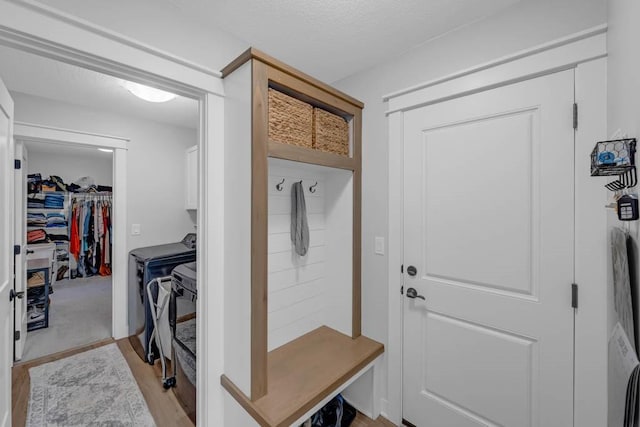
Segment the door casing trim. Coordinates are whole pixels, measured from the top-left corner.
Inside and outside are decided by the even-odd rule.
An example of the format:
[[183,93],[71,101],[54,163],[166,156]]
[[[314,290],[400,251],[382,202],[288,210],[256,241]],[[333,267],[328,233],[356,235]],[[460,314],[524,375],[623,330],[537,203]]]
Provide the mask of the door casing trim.
[[[218,381],[223,371],[223,319],[223,287],[213,285],[224,283],[224,207],[218,200],[224,200],[224,91],[219,72],[209,69],[63,12],[34,0],[11,0],[0,2],[0,44],[116,77],[144,84],[199,100],[200,121],[198,140],[199,153],[198,192],[198,230],[199,238],[197,244],[198,282],[211,284],[201,287],[197,305],[199,314],[197,320],[197,351],[199,355],[197,363],[197,425],[223,425],[223,393]],[[126,258],[126,252],[120,255]]]
[[[127,265],[127,187],[126,182],[127,148],[128,138],[113,137],[88,133],[81,131],[62,129],[41,125],[24,123],[15,121],[14,126],[14,140],[24,142],[36,142],[77,147],[97,147],[113,149],[112,165],[113,175],[113,218],[114,230],[113,237],[114,245],[113,249],[114,257],[113,262],[112,291],[112,338],[117,339],[127,336],[128,331],[127,294],[128,290]],[[119,255],[125,253],[124,257]]]
[[575,69],[576,99],[580,104],[581,124],[575,132],[575,272],[575,279],[580,284],[581,306],[575,313],[575,358],[574,426],[593,426],[606,425],[607,407],[607,331],[606,282],[606,216],[602,205],[607,198],[601,180],[591,178],[585,170],[594,141],[606,137],[606,24],[514,55],[508,61],[504,58],[423,85],[385,97],[389,102],[388,118],[389,182],[388,217],[388,290],[389,312],[386,352],[388,382],[386,396],[382,403],[383,415],[396,424],[402,423],[402,365],[403,305],[400,290],[403,283],[401,268],[403,261],[403,189],[404,111],[432,104],[568,69]]

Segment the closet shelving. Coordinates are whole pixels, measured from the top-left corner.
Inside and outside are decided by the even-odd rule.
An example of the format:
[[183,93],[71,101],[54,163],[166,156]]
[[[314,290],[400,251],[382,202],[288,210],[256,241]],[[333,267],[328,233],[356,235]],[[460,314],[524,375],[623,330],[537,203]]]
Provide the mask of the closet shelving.
[[[31,226],[27,226],[27,231],[42,229],[47,233],[64,235],[68,237],[69,233],[69,220],[68,216],[69,198],[68,192],[55,192],[49,192],[29,193],[27,197],[32,197],[36,195],[40,195],[45,197],[49,194],[61,195],[64,197],[63,208],[31,207],[27,207],[27,213],[35,213],[47,215],[50,214],[62,214],[66,223],[65,227]],[[54,280],[68,279],[70,277],[69,258],[69,241],[55,241],[56,247],[56,269],[53,273]],[[58,272],[65,267],[64,273],[58,278]]]
[[[225,217],[229,222],[226,230],[233,229],[233,237],[225,239],[225,331],[225,373],[221,378],[222,385],[261,426],[289,426],[303,419],[369,369],[384,350],[384,345],[361,335],[361,124],[363,103],[255,49],[251,48],[222,70],[225,81],[225,163],[231,166],[225,173]],[[321,151],[312,146],[291,145],[269,138],[269,89],[275,90],[342,118],[348,123],[349,147],[347,155]],[[319,228],[310,233],[320,241],[317,248],[311,247],[306,259],[287,252],[287,200],[292,182],[301,181],[310,207],[320,210],[314,216]],[[277,263],[294,269],[276,272]],[[314,281],[300,278],[311,273],[315,272]],[[276,246],[285,250],[273,256]],[[289,273],[290,283],[281,278]]]
[[50,284],[51,273],[50,275],[51,264],[49,258],[41,258],[39,259],[30,261],[27,270],[27,311],[28,315],[27,330],[30,331],[49,327],[49,300]]

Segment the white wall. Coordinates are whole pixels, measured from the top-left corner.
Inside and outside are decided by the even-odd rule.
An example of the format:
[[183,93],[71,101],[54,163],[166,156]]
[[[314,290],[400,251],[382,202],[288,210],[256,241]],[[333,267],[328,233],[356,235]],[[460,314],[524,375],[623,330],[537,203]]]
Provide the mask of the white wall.
[[[387,236],[388,167],[386,106],[381,99],[385,94],[440,77],[601,24],[606,22],[606,0],[549,0],[525,1],[482,21],[464,27],[412,49],[393,60],[334,83],[334,85],[365,103],[363,115],[363,270],[362,274],[363,286],[363,334],[386,344],[388,344],[388,309],[387,304],[388,286],[400,286],[387,283],[387,264],[385,259],[374,253],[374,236]],[[386,374],[383,372],[382,390],[386,393]]]
[[76,182],[79,178],[87,176],[94,178],[96,185],[112,186],[113,178],[112,154],[99,152],[94,148],[95,153],[91,153],[89,149],[78,149],[73,152],[58,153],[54,152],[45,152],[36,149],[28,151],[28,158],[27,169],[29,174],[40,173],[43,179],[47,179],[49,176],[54,175],[61,177],[66,184]]
[[197,132],[191,129],[179,128],[149,121],[100,111],[19,93],[11,93],[15,103],[15,120],[24,122],[129,138],[127,174],[128,191],[127,200],[128,204],[127,227],[131,230],[131,224],[136,223],[141,225],[141,236],[128,236],[127,249],[178,241],[187,233],[194,231],[194,223],[190,215],[184,208],[184,192],[185,186],[184,155],[186,148],[197,143]]
[[[638,138],[640,130],[640,79],[637,74],[640,67],[640,52],[637,47],[640,39],[640,30],[637,19],[640,15],[640,2],[633,0],[609,0],[608,5],[609,28],[608,33],[608,92],[607,109],[609,138],[618,133],[619,137],[625,136]],[[640,223],[636,221],[624,225],[611,210],[608,215],[608,228],[615,226],[630,227],[630,234],[633,240],[634,255],[630,261],[636,273],[635,281],[631,284],[635,291],[635,295],[639,295],[640,285],[637,275],[640,265],[638,246],[640,239]],[[612,278],[610,274],[608,305],[609,309],[608,322],[608,331],[611,331],[617,319],[613,306]],[[636,331],[640,330],[640,324],[636,323]],[[607,256],[611,256],[610,249]]]

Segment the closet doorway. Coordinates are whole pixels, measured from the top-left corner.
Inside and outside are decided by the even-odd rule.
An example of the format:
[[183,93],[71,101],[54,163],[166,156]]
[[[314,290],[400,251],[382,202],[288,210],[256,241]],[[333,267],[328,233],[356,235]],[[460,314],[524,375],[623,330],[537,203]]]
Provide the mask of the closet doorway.
[[[196,227],[200,202],[199,184],[199,100],[163,92],[170,102],[164,104],[144,98],[153,88],[0,46],[0,76],[8,87],[16,105],[15,140],[24,155],[20,178],[16,180],[16,207],[23,212],[16,215],[16,242],[21,241],[25,249],[43,235],[34,228],[41,227],[53,245],[51,258],[25,251],[17,260],[25,293],[20,303],[23,315],[18,314],[15,325],[22,341],[16,343],[14,370],[13,408],[15,425],[21,425],[34,394],[17,390],[29,390],[29,384],[15,378],[30,378],[27,372],[36,367],[99,348],[116,346],[141,389],[153,418],[167,421],[172,425],[191,425],[195,419],[196,381],[195,356],[197,316]],[[189,269],[180,271],[181,288],[177,296],[176,325],[168,326],[169,306],[154,320],[143,311],[149,283],[138,283],[131,273],[131,256],[183,243],[192,254]],[[43,293],[36,307],[43,316],[43,329],[30,332],[29,279],[36,268],[28,262],[35,256],[52,260],[41,274]],[[147,346],[146,338],[156,329],[155,321],[159,321],[167,370],[163,372],[161,360],[148,360],[146,356],[160,340]],[[64,307],[70,294],[71,311],[92,312],[94,323],[78,316],[66,327],[54,310]],[[86,310],[78,286],[84,281],[83,291],[99,290],[99,301]],[[174,378],[174,392],[166,393],[161,380],[165,376]],[[39,346],[41,351],[33,351],[33,342],[41,335],[54,342]],[[163,271],[162,277],[171,290],[172,270]],[[137,314],[143,314],[145,331],[139,331]],[[47,228],[63,228],[66,240]],[[73,238],[76,234],[85,238],[75,247]],[[55,247],[58,240],[64,241],[66,252]],[[55,158],[62,158],[62,167],[52,167]],[[180,344],[175,357],[172,351],[174,339]],[[90,239],[97,225],[104,232]],[[110,238],[106,239],[105,217],[108,221]],[[180,358],[185,362],[174,367],[171,361]],[[112,238],[109,253],[103,246]],[[113,211],[99,216],[106,206]],[[89,165],[88,171],[77,169]],[[110,265],[104,259],[108,252]]]
[[[25,292],[16,315],[16,329],[19,333],[14,352],[14,359],[26,361],[110,338],[112,333],[113,197],[113,148],[52,141],[35,140],[18,134],[16,138],[16,152],[22,155],[21,167],[16,172],[16,206],[21,205],[15,217],[17,229],[25,231],[26,240],[23,244],[21,291]],[[18,132],[26,127],[18,125]]]

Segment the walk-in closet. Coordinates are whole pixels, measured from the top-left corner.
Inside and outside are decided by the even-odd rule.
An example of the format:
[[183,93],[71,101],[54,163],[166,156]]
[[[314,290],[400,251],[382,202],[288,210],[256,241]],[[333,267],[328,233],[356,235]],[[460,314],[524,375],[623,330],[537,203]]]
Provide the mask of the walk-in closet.
[[113,178],[112,151],[105,149],[63,146],[44,142],[24,141],[19,143],[23,156],[21,168],[26,190],[24,194],[26,233],[26,264],[27,334],[21,359],[29,360],[111,337],[112,309],[112,204]]

